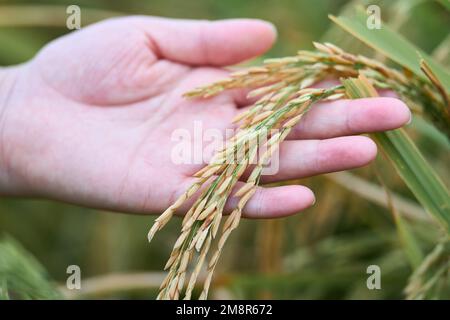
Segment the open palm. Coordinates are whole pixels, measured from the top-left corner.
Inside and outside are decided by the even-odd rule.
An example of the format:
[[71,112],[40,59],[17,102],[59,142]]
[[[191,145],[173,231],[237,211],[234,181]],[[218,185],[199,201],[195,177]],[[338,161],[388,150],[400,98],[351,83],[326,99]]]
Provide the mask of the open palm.
[[[223,131],[230,126],[231,120],[247,103],[244,92],[232,91],[210,99],[187,100],[182,97],[183,93],[195,87],[225,77],[227,73],[221,66],[231,65],[263,53],[271,46],[275,38],[273,27],[265,22],[253,20],[230,20],[217,22],[176,20],[147,17],[130,17],[105,21],[56,40],[44,48],[33,60],[17,69],[16,83],[10,98],[5,129],[7,154],[7,166],[21,193],[60,200],[94,207],[131,212],[154,213],[161,212],[193,182],[191,176],[202,165],[179,165],[171,160],[171,151],[175,142],[170,138],[176,129],[192,130],[196,121],[202,122],[203,129],[219,129]],[[402,102],[392,98],[345,100],[317,105],[296,128],[281,148],[280,169],[277,175],[264,177],[267,182],[297,178],[366,165],[376,156],[376,146],[369,138],[352,134],[397,128],[409,120],[409,111]],[[244,210],[247,217],[270,217],[292,214],[311,205],[315,201],[312,192],[304,186],[286,186],[271,188],[260,188]]]

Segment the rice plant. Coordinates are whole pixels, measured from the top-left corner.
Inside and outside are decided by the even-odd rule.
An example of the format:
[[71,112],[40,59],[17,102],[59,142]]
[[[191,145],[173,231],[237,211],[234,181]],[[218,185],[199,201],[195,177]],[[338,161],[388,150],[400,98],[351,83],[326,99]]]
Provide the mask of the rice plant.
[[[164,227],[179,207],[201,189],[201,194],[183,219],[182,228],[165,268],[169,270],[166,278],[161,285],[158,299],[178,299],[184,293],[184,299],[190,299],[200,271],[206,260],[207,276],[199,299],[206,299],[213,274],[225,242],[233,230],[238,226],[244,206],[255,192],[265,165],[269,162],[272,155],[293,128],[317,101],[377,96],[375,88],[395,91],[415,111],[424,105],[431,106],[427,111],[428,116],[450,136],[449,98],[442,84],[425,61],[420,62],[426,78],[416,76],[411,72],[397,70],[361,55],[353,55],[330,43],[314,43],[316,51],[299,51],[296,56],[265,60],[262,66],[232,73],[229,78],[197,89],[186,94],[187,98],[209,97],[228,89],[241,88],[253,88],[248,97],[259,98],[250,109],[237,116],[233,121],[240,123],[239,130],[213,158],[209,164],[194,175],[198,179],[185,193],[156,220],[148,235],[150,242],[156,232]],[[398,137],[389,137],[381,145],[394,156],[399,152],[400,156],[394,159],[402,177],[426,209],[437,218],[447,233],[450,229],[450,196],[444,185],[418,153],[412,154],[413,159],[400,157],[408,153],[411,144],[400,132]],[[239,198],[238,205],[224,221],[219,237],[218,234],[226,201],[231,196]],[[340,80],[341,84],[326,88],[311,88],[316,84],[331,77]],[[414,181],[416,173],[423,173],[417,179],[425,179],[433,188],[434,194],[426,193],[420,185],[424,180]],[[244,185],[234,191],[239,179],[250,167],[251,171]],[[197,252],[198,256],[184,290],[189,265]],[[208,260],[208,254],[217,236],[217,244]],[[381,136],[377,140],[383,141]]]
[[[135,0],[115,3],[94,0],[83,6],[83,26],[115,15],[136,14],[160,15],[181,18],[219,19],[248,15],[272,21],[279,31],[279,39],[271,56],[284,56],[313,40],[331,41],[347,51],[373,57],[407,77],[407,81],[418,81],[417,93],[422,92],[422,85],[431,86],[431,92],[439,98],[438,104],[429,103],[426,95],[408,102],[415,116],[406,132],[393,131],[377,134],[375,138],[383,151],[379,157],[390,161],[377,161],[372,166],[349,173],[332,174],[300,181],[315,188],[320,204],[300,215],[285,219],[262,221],[243,221],[227,243],[227,250],[215,272],[210,298],[224,298],[255,299],[263,298],[290,299],[445,299],[450,298],[448,232],[444,223],[448,207],[441,197],[449,195],[418,153],[416,144],[448,185],[447,164],[450,144],[448,138],[448,113],[442,111],[442,95],[421,70],[420,58],[424,60],[449,94],[449,78],[445,66],[449,66],[448,1],[398,0],[346,0],[342,1],[316,0],[312,6],[310,1],[268,2],[263,5],[258,2],[192,2],[155,0],[150,3]],[[7,199],[1,201],[0,232],[14,234],[42,263],[42,267],[9,240],[0,243],[0,299],[34,298],[41,299],[62,297],[49,283],[43,265],[54,280],[64,285],[66,267],[75,261],[85,266],[82,273],[96,282],[120,269],[132,276],[134,270],[149,270],[151,274],[161,264],[176,224],[166,225],[165,233],[153,241],[149,251],[141,238],[146,231],[145,216],[113,215],[57,203]],[[20,63],[32,58],[43,45],[60,34],[66,33],[66,8],[72,1],[56,0],[50,6],[16,5],[12,0],[0,6],[0,64],[7,65]],[[122,279],[111,287],[112,292],[104,292],[100,284],[92,297],[76,290],[69,298],[146,298],[155,296],[160,273],[150,281]],[[383,290],[369,291],[365,286],[364,268],[371,263],[379,264],[383,270]],[[370,3],[382,7],[383,29],[367,31],[365,9]],[[212,240],[205,239],[199,254],[194,247],[184,277],[194,270],[204,249],[203,265],[210,261],[205,244],[209,245],[210,256],[218,247]],[[347,96],[349,86],[367,87],[349,78],[346,86],[338,90]],[[263,265],[266,259],[276,260],[277,267],[267,271]],[[331,17],[335,23],[327,27],[325,10],[336,15]],[[196,192],[201,193],[212,184],[208,179]],[[350,14],[359,5],[364,12],[356,16]],[[374,170],[381,171],[381,186],[374,176]],[[206,275],[201,272],[196,283],[202,285]],[[187,294],[181,283],[178,297],[182,298]],[[223,90],[231,83],[227,80],[215,89]],[[413,40],[416,45],[407,42],[399,33]],[[401,173],[407,187],[395,176]],[[258,76],[257,68],[252,70],[251,78]],[[266,242],[260,247],[255,245],[261,238]],[[377,87],[372,78],[366,75],[370,84]],[[357,79],[359,72],[353,72],[351,78]],[[389,217],[386,208],[392,211],[393,219]],[[193,221],[200,229],[202,221]],[[356,89],[356,96],[365,91]],[[197,286],[191,297],[196,298]],[[433,119],[433,125],[423,118]],[[162,293],[159,298],[171,298]],[[338,78],[337,72],[328,76]],[[424,208],[431,214],[426,217]],[[270,227],[275,222],[278,228]]]
[[19,299],[60,299],[62,296],[54,283],[50,280],[46,271],[42,265],[14,239],[9,237],[3,237],[0,241],[0,300]]

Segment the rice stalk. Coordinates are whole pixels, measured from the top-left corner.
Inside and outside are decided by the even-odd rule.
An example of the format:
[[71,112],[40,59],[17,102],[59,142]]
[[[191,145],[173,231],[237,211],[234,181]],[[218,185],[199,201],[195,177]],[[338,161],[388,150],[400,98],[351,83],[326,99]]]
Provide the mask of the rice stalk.
[[448,238],[443,238],[425,258],[420,265],[411,276],[404,292],[408,300],[421,300],[429,297],[429,293],[438,286],[440,281],[444,282],[448,281],[448,275],[450,271],[450,243]]
[[[189,98],[213,96],[225,90],[244,87],[253,89],[248,96],[259,98],[251,108],[235,118],[233,122],[240,123],[238,131],[213,158],[208,165],[193,175],[198,179],[176,202],[157,218],[148,235],[149,242],[158,230],[162,229],[181,205],[202,189],[195,202],[183,219],[180,235],[174,246],[165,268],[169,270],[167,276],[161,285],[158,299],[180,299],[184,295],[184,299],[191,299],[193,289],[203,265],[206,261],[206,278],[200,298],[206,300],[214,271],[225,243],[233,230],[237,228],[245,206],[256,191],[264,168],[269,162],[274,152],[288,135],[294,126],[300,122],[304,114],[318,101],[339,99],[347,96],[345,85],[341,84],[328,88],[311,88],[311,86],[329,77],[340,78],[351,78],[362,76],[376,88],[394,90],[415,109],[420,110],[422,104],[432,104],[434,111],[440,113],[441,120],[450,125],[450,118],[447,112],[448,97],[432,83],[419,78],[407,71],[402,72],[389,68],[381,63],[363,56],[352,55],[329,43],[315,43],[316,51],[299,51],[297,56],[266,60],[262,66],[232,73],[230,78],[198,88],[184,95]],[[221,227],[225,204],[231,196],[239,199],[237,206],[225,220]],[[194,256],[198,256],[184,292],[189,267]],[[244,172],[248,171],[252,168],[244,184],[237,189],[237,184]],[[217,243],[215,249],[208,258],[212,244],[215,239]]]

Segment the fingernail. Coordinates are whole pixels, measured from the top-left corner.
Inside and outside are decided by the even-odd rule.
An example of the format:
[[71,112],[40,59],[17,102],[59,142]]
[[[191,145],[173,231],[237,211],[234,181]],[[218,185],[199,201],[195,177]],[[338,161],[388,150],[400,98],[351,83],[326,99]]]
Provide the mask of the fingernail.
[[265,21],[272,29],[275,35],[276,38],[278,35],[278,31],[276,26],[272,22],[266,21]]
[[412,113],[410,113],[410,116],[408,122],[405,124],[407,125],[411,124],[413,119],[412,117]]

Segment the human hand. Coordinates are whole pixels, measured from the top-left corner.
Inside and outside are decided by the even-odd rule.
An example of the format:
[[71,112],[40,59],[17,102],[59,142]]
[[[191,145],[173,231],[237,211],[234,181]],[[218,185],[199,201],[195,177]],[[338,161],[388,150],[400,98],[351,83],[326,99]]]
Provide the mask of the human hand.
[[[249,103],[242,91],[230,91],[209,99],[187,100],[181,95],[193,88],[225,77],[228,73],[222,68],[264,53],[274,43],[275,31],[271,25],[257,20],[227,20],[218,22],[175,20],[150,17],[130,17],[108,20],[72,33],[49,44],[29,63],[3,72],[0,100],[2,107],[0,111],[0,192],[5,195],[43,197],[94,207],[127,212],[158,213],[168,207],[195,179],[191,177],[202,165],[176,165],[171,158],[171,135],[177,128],[192,131],[194,121],[201,121],[204,130],[230,128],[232,118]],[[392,97],[354,100],[343,100],[315,105],[280,148],[280,172],[263,178],[263,183],[303,177],[364,166],[376,156],[376,145],[368,138],[356,134],[393,129],[404,125],[410,118],[410,110],[400,101]],[[274,217],[292,214],[314,204],[314,196],[311,190],[303,186],[259,188],[244,210],[246,217]],[[235,204],[231,198],[228,209]],[[187,202],[182,210],[190,207]]]

